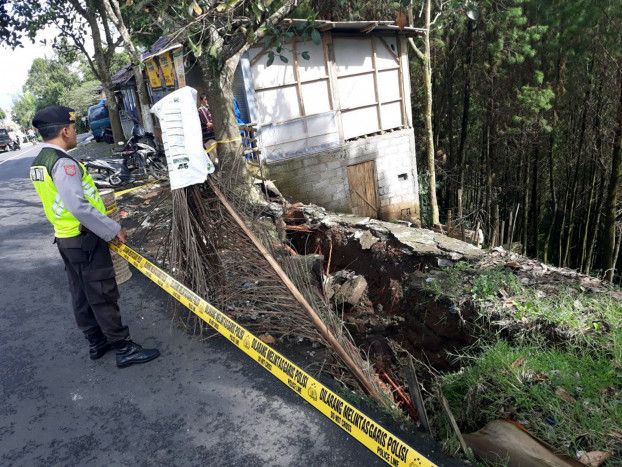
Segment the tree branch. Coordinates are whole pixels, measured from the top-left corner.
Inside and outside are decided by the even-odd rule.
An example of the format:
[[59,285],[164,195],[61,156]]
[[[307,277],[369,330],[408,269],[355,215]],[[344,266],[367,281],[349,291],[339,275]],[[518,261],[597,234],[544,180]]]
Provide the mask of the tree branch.
[[424,60],[425,60],[425,56],[423,52],[417,47],[412,38],[409,38],[409,43],[411,46],[411,47],[415,52],[419,59]]

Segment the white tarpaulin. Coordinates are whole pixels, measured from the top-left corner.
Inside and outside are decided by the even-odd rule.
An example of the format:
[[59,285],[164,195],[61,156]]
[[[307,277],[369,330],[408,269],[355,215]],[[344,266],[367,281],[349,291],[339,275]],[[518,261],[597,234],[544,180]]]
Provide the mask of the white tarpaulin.
[[171,189],[176,189],[203,182],[207,179],[208,174],[214,172],[214,168],[203,147],[201,126],[197,108],[197,91],[188,85],[169,94],[156,103],[150,110],[159,118],[162,134],[162,140],[167,160]]

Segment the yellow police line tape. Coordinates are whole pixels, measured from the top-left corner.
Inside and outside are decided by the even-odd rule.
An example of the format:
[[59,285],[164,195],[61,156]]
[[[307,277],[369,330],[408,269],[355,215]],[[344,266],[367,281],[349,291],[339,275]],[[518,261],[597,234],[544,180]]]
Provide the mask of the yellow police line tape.
[[132,191],[152,185],[164,179],[166,177],[162,177],[153,181],[137,187],[135,187],[121,191],[117,192],[115,192],[115,196],[118,197],[128,193]]
[[110,215],[118,210],[118,206],[116,202],[116,201],[112,203],[114,204],[107,205],[106,208],[106,216],[110,216]]
[[117,245],[110,243],[110,248],[124,258],[146,276],[202,319],[217,331],[345,431],[390,465],[411,467],[436,465],[347,402],[223,313],[132,249],[123,244]]
[[211,151],[219,144],[223,144],[231,142],[240,141],[242,140],[242,137],[237,137],[235,138],[215,141],[211,146],[205,149],[206,153]]

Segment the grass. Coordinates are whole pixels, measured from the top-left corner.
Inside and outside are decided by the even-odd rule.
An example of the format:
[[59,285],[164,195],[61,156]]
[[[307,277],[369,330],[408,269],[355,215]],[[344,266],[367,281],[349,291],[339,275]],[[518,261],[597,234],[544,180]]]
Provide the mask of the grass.
[[[459,263],[456,267],[447,269],[423,287],[438,300],[448,300],[452,303],[470,301],[478,312],[478,317],[471,330],[479,339],[477,344],[453,357],[462,370],[438,377],[436,383],[447,398],[462,432],[476,431],[490,421],[509,418],[522,424],[532,433],[556,448],[559,452],[575,457],[578,451],[600,450],[610,452],[619,460],[622,456],[622,304],[608,293],[594,293],[583,290],[578,283],[546,283],[544,287],[524,285],[522,279],[504,267],[478,269]],[[443,439],[448,452],[458,452],[457,441],[444,414],[439,410],[432,421],[436,436]],[[617,465],[610,460],[606,465]]]

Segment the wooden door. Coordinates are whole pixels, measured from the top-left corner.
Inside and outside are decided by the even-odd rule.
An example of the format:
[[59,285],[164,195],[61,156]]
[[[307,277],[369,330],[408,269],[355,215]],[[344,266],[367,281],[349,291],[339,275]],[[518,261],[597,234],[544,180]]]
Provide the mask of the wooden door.
[[375,175],[375,161],[370,161],[346,167],[347,169],[352,213],[357,215],[378,218],[378,198]]

